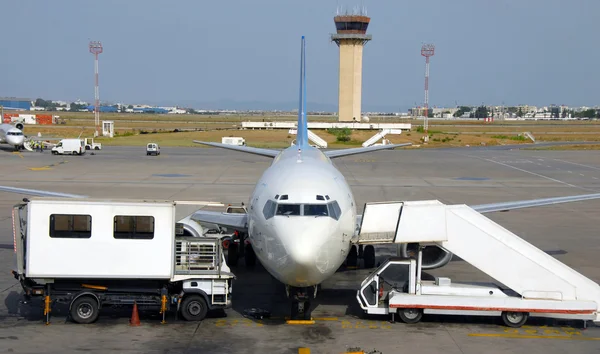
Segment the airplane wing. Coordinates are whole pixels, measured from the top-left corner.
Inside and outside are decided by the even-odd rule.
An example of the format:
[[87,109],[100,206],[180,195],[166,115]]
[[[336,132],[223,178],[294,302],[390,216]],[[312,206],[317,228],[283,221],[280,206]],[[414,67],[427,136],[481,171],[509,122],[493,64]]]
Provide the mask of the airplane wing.
[[[239,231],[247,231],[247,214],[239,214],[199,210],[190,215],[192,219],[199,222],[210,223],[218,225],[221,227],[233,228]],[[28,195],[32,196],[51,197],[76,198],[76,199],[85,198],[89,198],[89,196],[65,193],[30,189],[5,186],[0,186],[0,191]]]
[[600,199],[600,193],[596,193],[594,194],[590,194],[573,196],[559,197],[555,197],[539,199],[519,201],[494,203],[470,206],[473,209],[481,213],[486,213],[498,211],[507,211],[517,209],[557,204],[597,199]]
[[[544,198],[541,199],[525,200],[509,202],[504,202],[475,205],[469,205],[469,207],[480,213],[487,213],[499,211],[506,211],[525,208],[559,204],[571,202],[583,201],[596,199],[600,199],[600,193],[596,193],[590,194],[572,196]],[[357,225],[360,225],[362,220],[362,215],[357,215],[356,219]]]
[[400,147],[412,145],[412,143],[404,143],[402,144],[394,144],[374,146],[356,148],[333,150],[325,151],[324,154],[330,158],[334,158],[352,155],[366,153],[374,151],[390,149],[394,149]]
[[45,197],[53,197],[76,198],[88,198],[88,196],[65,193],[46,191],[30,189],[20,188],[5,186],[0,186],[0,191],[15,193],[20,194]]
[[222,148],[227,149],[244,152],[252,154],[264,156],[269,157],[276,157],[281,151],[275,150],[249,147],[245,146],[240,146],[211,142],[205,142],[201,141],[193,140],[194,143],[201,144],[209,146]]
[[247,232],[247,214],[228,213],[211,211],[207,211],[199,210],[191,215],[191,219],[197,221],[197,222],[215,224],[220,227],[231,228],[243,232]]

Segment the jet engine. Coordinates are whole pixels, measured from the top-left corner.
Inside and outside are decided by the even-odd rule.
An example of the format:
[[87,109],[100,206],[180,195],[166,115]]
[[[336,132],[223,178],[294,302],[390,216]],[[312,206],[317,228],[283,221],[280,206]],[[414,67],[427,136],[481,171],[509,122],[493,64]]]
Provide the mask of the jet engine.
[[[424,246],[422,253],[422,269],[434,269],[443,267],[451,261],[453,254],[437,246]],[[401,245],[401,255],[403,258],[416,257],[418,253],[418,248],[419,244],[415,243],[406,243]]]
[[23,123],[19,123],[21,122],[17,123],[16,122],[15,126],[17,129],[22,130],[23,130],[24,126]]

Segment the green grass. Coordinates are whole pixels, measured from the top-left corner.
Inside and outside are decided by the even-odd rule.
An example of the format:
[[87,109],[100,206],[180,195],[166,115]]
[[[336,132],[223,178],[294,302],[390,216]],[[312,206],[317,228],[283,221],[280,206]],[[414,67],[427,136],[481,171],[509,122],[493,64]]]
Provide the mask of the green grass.
[[499,135],[493,135],[492,138],[495,139],[513,140],[516,141],[526,141],[529,139],[522,135],[513,136]]

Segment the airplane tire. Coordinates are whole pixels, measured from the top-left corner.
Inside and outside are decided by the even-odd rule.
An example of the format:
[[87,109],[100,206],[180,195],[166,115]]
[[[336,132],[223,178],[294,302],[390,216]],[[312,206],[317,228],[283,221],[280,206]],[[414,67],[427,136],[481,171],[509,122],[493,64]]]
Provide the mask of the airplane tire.
[[528,318],[528,313],[522,312],[509,312],[503,311],[501,317],[505,325],[512,328],[518,328],[525,324]]
[[231,243],[229,248],[228,249],[227,262],[230,267],[234,267],[237,266],[239,255],[238,249],[238,245],[234,243]]
[[401,320],[406,323],[408,324],[412,324],[417,323],[421,320],[423,313],[424,312],[420,309],[400,308],[402,309],[398,309],[398,314]]
[[358,256],[357,247],[354,245],[352,245],[350,249],[349,253],[346,259],[346,266],[349,267],[356,267],[358,262]]
[[256,264],[256,255],[251,245],[246,245],[244,259],[245,257],[245,263],[247,267],[254,267]]
[[375,262],[376,260],[374,246],[372,245],[366,245],[364,249],[363,257],[364,261],[364,266],[366,269],[370,269],[375,267]]
[[304,305],[303,321],[304,320],[309,321],[312,319],[310,306],[311,308],[311,303],[310,301],[306,301]]

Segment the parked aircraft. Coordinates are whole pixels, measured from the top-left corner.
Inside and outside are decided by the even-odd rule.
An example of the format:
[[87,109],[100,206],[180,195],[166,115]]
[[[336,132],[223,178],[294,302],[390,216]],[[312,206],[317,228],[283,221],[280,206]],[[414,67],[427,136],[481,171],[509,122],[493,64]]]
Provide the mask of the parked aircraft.
[[[271,166],[263,173],[250,197],[247,214],[213,212],[200,210],[183,219],[214,224],[248,234],[247,256],[256,256],[268,272],[285,285],[287,293],[292,300],[291,319],[310,319],[310,300],[317,296],[317,286],[335,273],[344,262],[356,263],[358,250],[351,242],[357,237],[362,218],[357,213],[357,207],[351,190],[344,177],[331,161],[335,158],[406,146],[411,144],[395,144],[336,150],[322,151],[309,145],[306,112],[305,40],[302,36],[301,47],[300,94],[298,124],[296,144],[281,151],[200,141],[195,143],[273,158]],[[594,199],[600,199],[600,193],[592,194],[470,206],[473,210],[483,213]],[[424,253],[424,263],[432,267],[439,267],[449,262],[452,255],[436,246],[429,246]],[[1,186],[0,190],[30,195],[80,198],[86,196]],[[375,251],[372,245],[364,246],[363,257],[367,267],[373,267],[375,262]],[[407,244],[404,251],[410,251]]]
[[0,143],[9,145],[13,146],[16,150],[20,150],[24,143],[24,135],[22,131],[23,127],[21,123],[17,123],[16,127],[10,124],[0,124]]

